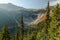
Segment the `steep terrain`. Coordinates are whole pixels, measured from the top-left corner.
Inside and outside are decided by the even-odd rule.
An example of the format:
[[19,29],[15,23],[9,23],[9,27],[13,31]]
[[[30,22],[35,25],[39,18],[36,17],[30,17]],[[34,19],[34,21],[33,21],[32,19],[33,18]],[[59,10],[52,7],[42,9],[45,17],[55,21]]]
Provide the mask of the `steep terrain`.
[[17,25],[18,27],[20,24],[20,17],[22,14],[24,18],[24,22],[25,26],[26,26],[31,22],[37,18],[37,14],[42,13],[44,13],[47,12],[43,9],[35,10],[37,9],[28,9],[14,5],[10,3],[6,4],[0,4],[0,27],[1,27],[6,24],[8,26],[10,27],[8,28],[11,28]]
[[[42,13],[38,14],[38,16],[36,20],[32,21],[29,25],[33,26],[36,25],[41,22],[45,20],[46,18],[46,12],[40,12]],[[53,15],[52,11],[54,7],[55,6],[50,6],[50,14],[51,18]]]

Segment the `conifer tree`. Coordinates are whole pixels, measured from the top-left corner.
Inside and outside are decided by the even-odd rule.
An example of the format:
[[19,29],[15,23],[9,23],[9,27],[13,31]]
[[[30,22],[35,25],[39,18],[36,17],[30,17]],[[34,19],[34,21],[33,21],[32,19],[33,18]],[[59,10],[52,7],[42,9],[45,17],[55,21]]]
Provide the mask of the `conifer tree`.
[[46,32],[47,34],[48,30],[47,31],[48,27],[50,27],[50,23],[49,25],[50,21],[50,16],[49,15],[50,13],[49,2],[48,0],[47,12],[46,15],[47,19],[46,17]]
[[39,23],[40,25],[36,27],[40,27],[37,33],[37,34],[36,38],[37,36],[36,40],[45,40],[46,35],[45,37],[46,32],[45,34],[46,30],[45,27],[46,29],[46,24],[44,20],[43,22]]
[[2,36],[2,40],[10,40],[10,34],[7,26],[3,26]]
[[57,4],[53,11],[53,15],[51,25],[51,30],[50,34],[51,32],[51,37],[56,40],[60,40],[60,17],[59,19],[60,15],[60,9],[59,4]]
[[21,15],[20,22],[20,40],[23,40],[24,36],[24,28],[23,17]]
[[46,26],[45,30],[46,28],[45,35],[45,40],[48,40],[49,39],[48,30],[50,26],[50,20],[51,22],[50,17],[50,11],[49,0],[48,3],[47,10],[46,17],[46,21],[45,19]]
[[46,12],[47,10],[46,15],[46,20],[40,23],[39,22],[40,28],[39,27],[40,30],[37,35],[37,40],[48,40],[49,38],[49,34],[48,29],[50,26],[50,20],[51,22],[50,17],[50,11],[49,0],[48,3],[47,8]]
[[19,40],[19,34],[17,26],[15,29],[16,29],[15,40]]
[[31,36],[31,30],[29,26],[27,33],[27,39],[30,40]]

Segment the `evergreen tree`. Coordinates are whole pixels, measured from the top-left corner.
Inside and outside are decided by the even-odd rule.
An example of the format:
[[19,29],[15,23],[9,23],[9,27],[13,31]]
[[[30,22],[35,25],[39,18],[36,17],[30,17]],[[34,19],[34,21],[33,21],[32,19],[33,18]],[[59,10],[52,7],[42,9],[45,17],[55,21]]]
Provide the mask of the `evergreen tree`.
[[27,34],[27,39],[30,40],[31,36],[31,30],[29,26]]
[[57,4],[53,11],[53,15],[51,25],[51,29],[50,27],[51,31],[50,30],[51,35],[50,36],[55,40],[60,40],[60,17],[59,19],[60,15],[60,9],[59,4]]
[[48,27],[50,27],[50,23],[49,25],[50,22],[50,18],[49,14],[50,14],[49,2],[48,0],[47,12],[46,15],[46,22],[45,20],[46,24],[46,33],[48,33]]
[[15,29],[16,29],[15,40],[19,40],[19,34],[17,26]]
[[[48,30],[50,26],[50,20],[51,22],[50,17],[50,12],[49,1],[48,2],[48,3],[46,15],[46,20],[40,23],[39,24],[40,27],[39,27],[38,31],[39,31],[37,35],[37,40],[48,40],[49,38],[49,31]],[[39,30],[40,29],[40,32]]]
[[51,22],[50,17],[50,11],[49,0],[48,2],[47,11],[46,16],[46,20],[45,21],[46,25],[45,30],[46,28],[45,35],[45,40],[48,40],[49,38],[48,30],[50,26],[50,20]]
[[29,40],[36,40],[37,32],[36,31],[32,31],[31,35],[31,39]]
[[23,17],[21,15],[20,22],[20,40],[23,40],[24,36],[24,28]]
[[37,34],[36,38],[37,36],[36,40],[45,40],[46,35],[45,37],[45,29],[46,31],[45,27],[46,29],[46,24],[44,20],[43,22],[39,23],[40,25],[36,27],[40,27],[38,30]]
[[[47,17],[44,23],[45,27],[44,25],[43,28],[39,33],[38,31],[37,40],[60,40],[60,17],[59,19],[60,15],[60,8],[58,3],[57,6],[54,8],[52,16],[53,15],[51,18],[49,14],[50,14],[49,1],[48,3],[47,12],[46,17]],[[52,19],[52,20],[51,21],[51,19]]]
[[3,26],[2,36],[2,40],[10,40],[10,34],[7,26]]
[[0,40],[2,39],[2,33],[0,31]]

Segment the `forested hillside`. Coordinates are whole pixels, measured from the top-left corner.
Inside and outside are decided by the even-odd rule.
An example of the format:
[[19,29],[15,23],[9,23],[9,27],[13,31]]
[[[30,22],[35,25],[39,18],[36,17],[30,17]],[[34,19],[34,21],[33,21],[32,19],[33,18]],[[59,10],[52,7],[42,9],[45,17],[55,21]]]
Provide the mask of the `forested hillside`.
[[[49,0],[47,6],[45,16],[44,16],[40,19],[43,21],[38,22],[40,21],[38,21],[37,25],[28,25],[27,30],[26,32],[24,28],[27,27],[23,25],[25,25],[24,22],[24,18],[25,16],[24,15],[20,15],[19,19],[20,17],[19,24],[20,22],[19,29],[16,23],[15,26],[14,30],[15,28],[14,32],[15,31],[13,35],[12,35],[11,31],[8,26],[7,24],[4,24],[1,30],[0,35],[0,40],[60,40],[60,5],[58,3],[56,6],[55,5],[53,9],[50,9],[50,7],[49,3],[50,5]],[[29,10],[28,14],[30,12]],[[43,18],[44,20],[42,20]],[[36,24],[36,22],[34,23]],[[28,16],[28,18],[29,18],[29,17]],[[35,20],[35,19],[34,18],[34,20]],[[6,22],[7,22],[7,21],[6,20]],[[13,25],[13,24],[12,23],[12,25]],[[13,30],[12,29],[12,31],[13,31]]]

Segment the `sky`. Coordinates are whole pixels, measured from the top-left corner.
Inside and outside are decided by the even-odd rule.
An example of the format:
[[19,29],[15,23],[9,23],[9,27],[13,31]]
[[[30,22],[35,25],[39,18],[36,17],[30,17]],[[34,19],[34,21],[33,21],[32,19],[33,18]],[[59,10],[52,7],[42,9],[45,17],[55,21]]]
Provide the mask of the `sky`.
[[[11,3],[15,5],[20,6],[25,8],[29,8],[38,9],[46,7],[47,5],[48,0],[0,0],[0,3]],[[56,3],[60,3],[60,0],[49,0],[50,2],[51,7],[52,6],[58,4]]]

